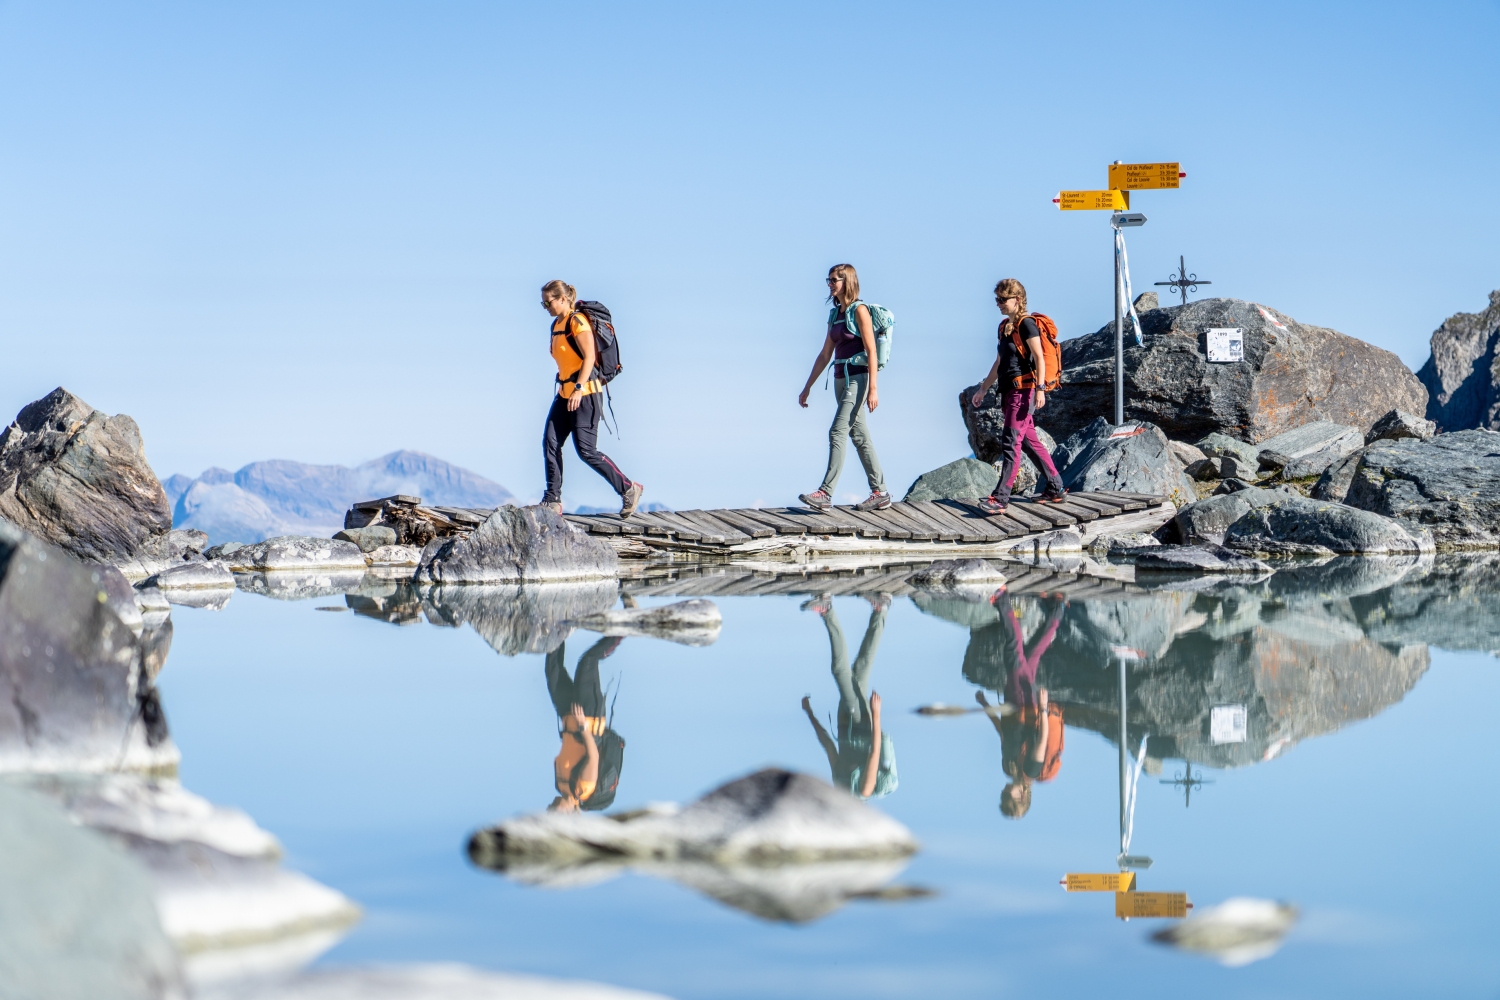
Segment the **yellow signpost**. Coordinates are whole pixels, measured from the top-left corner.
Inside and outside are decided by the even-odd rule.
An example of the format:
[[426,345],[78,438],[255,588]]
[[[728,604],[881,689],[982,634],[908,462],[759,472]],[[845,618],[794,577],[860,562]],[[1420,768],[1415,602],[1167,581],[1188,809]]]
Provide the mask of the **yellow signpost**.
[[1068,892],[1130,892],[1135,888],[1136,872],[1118,872],[1116,873],[1068,873],[1061,882]]
[[1110,164],[1108,168],[1108,188],[1121,190],[1172,189],[1179,188],[1181,179],[1187,175],[1179,170],[1179,163],[1130,164],[1120,163]]
[[1185,918],[1191,905],[1185,892],[1139,892],[1127,891],[1115,893],[1115,915],[1119,918]]
[[1129,192],[1124,190],[1110,189],[1108,190],[1073,191],[1061,191],[1054,200],[1062,211],[1085,210],[1097,210],[1124,211],[1129,209]]

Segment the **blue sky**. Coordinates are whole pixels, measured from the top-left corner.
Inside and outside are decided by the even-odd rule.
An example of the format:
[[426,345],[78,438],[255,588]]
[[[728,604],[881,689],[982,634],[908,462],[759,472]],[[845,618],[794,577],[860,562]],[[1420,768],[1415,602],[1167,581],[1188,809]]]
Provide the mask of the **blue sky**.
[[[1217,293],[1254,300],[1388,347],[1416,368],[1443,317],[1480,308],[1500,281],[1496,163],[1500,163],[1500,2],[1426,5],[838,4],[0,4],[0,408],[7,415],[61,383],[103,410],[134,415],[160,475],[272,458],[351,464],[405,446],[458,462],[533,498],[543,488],[538,439],[552,384],[538,286],[559,276],[616,310],[627,368],[614,393],[624,439],[603,445],[653,498],[681,507],[785,502],[820,479],[832,399],[819,391],[805,412],[794,401],[822,335],[824,271],[841,260],[858,265],[867,296],[895,310],[900,332],[872,428],[893,490],[967,451],[955,395],[985,372],[993,345],[993,281],[1016,275],[1068,336],[1098,328],[1111,313],[1109,234],[1101,213],[1057,213],[1050,200],[1059,188],[1103,186],[1108,161],[1180,160],[1189,175],[1182,190],[1137,195],[1151,223],[1130,235],[1137,288],[1168,277],[1181,253]],[[567,502],[607,503],[604,482],[570,457]],[[839,493],[864,487],[852,458]]]

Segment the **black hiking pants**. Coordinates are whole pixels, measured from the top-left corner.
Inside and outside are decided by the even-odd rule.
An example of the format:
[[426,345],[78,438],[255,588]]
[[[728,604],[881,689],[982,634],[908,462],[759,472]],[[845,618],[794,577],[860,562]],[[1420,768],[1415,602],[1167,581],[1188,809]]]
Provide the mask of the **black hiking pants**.
[[565,642],[545,657],[545,672],[549,694],[559,719],[569,716],[572,704],[580,704],[588,717],[601,718],[607,714],[600,678],[600,662],[617,648],[623,639],[616,637],[604,637],[597,641],[581,656],[573,677],[568,676],[565,659]]
[[604,404],[601,392],[582,396],[578,410],[568,410],[568,400],[560,396],[555,397],[545,424],[543,442],[546,477],[546,490],[542,502],[561,502],[563,480],[562,449],[569,435],[573,436],[575,449],[579,457],[608,481],[617,494],[624,496],[631,483],[617,465],[597,448],[597,431]]

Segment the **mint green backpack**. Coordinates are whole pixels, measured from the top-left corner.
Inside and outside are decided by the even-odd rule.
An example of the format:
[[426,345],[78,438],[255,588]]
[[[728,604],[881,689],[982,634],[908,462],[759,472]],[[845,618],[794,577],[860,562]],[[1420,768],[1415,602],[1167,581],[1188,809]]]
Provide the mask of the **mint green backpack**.
[[[865,305],[870,314],[872,329],[876,343],[877,363],[877,370],[883,370],[889,362],[892,340],[895,328],[894,314],[886,307],[856,299],[847,309],[851,315],[859,305]],[[848,359],[847,363],[868,365],[868,357],[864,350]],[[828,324],[832,325],[837,319],[840,308],[836,305],[831,308]]]

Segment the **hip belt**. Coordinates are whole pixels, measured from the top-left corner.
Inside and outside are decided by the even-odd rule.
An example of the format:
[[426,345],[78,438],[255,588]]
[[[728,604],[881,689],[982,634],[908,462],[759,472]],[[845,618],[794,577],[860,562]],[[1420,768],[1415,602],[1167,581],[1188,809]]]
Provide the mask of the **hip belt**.
[[838,362],[835,362],[834,367],[836,377],[844,379],[851,375],[867,374],[869,369],[867,365],[856,365]]
[[572,379],[564,379],[560,377],[557,379],[558,389],[558,394],[564,398],[569,398],[573,395],[586,395],[595,394],[603,391],[603,383],[596,379],[581,384],[575,389],[570,389],[573,384]]

